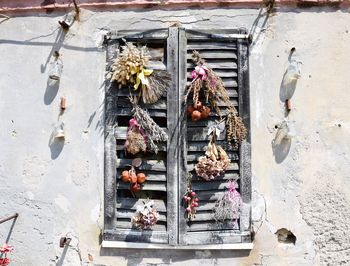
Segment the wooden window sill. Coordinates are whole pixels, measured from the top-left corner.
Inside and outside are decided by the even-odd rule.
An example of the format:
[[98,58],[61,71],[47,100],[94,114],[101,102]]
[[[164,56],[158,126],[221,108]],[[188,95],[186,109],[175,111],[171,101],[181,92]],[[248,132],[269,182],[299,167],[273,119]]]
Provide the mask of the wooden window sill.
[[199,245],[177,246],[171,246],[167,244],[162,244],[140,243],[131,242],[115,241],[108,241],[104,240],[102,243],[102,248],[119,248],[152,249],[157,249],[180,250],[249,250],[253,249],[254,243],[244,243],[226,244],[204,245]]

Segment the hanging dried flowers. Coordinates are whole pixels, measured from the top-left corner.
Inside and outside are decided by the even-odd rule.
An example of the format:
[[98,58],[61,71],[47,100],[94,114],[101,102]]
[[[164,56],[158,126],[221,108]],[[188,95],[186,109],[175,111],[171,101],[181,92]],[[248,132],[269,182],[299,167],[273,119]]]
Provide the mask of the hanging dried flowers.
[[200,206],[199,205],[199,199],[194,190],[193,192],[192,185],[192,175],[189,173],[188,172],[187,179],[187,190],[184,196],[183,195],[183,199],[185,203],[187,219],[188,219],[191,221],[193,221],[195,219],[196,215],[196,207]]
[[157,70],[147,69],[147,65],[149,61],[150,57],[147,46],[137,47],[132,42],[126,42],[126,45],[122,47],[122,51],[118,56],[112,66],[112,71],[111,80],[116,80],[119,84],[119,88],[129,84],[133,85],[133,89],[138,90],[140,86],[143,102],[147,104],[155,103],[166,91],[169,86],[170,86],[171,78],[170,74],[166,71],[162,70]]
[[151,229],[157,222],[159,218],[159,214],[157,210],[153,207],[154,205],[154,201],[152,200],[147,202],[143,202],[143,205],[137,207],[136,213],[134,215],[132,219],[132,224],[138,229],[144,230],[145,229]]
[[158,147],[155,142],[160,142],[167,141],[168,137],[167,133],[161,128],[159,126],[150,116],[147,111],[144,110],[140,108],[137,104],[137,99],[133,99],[132,97],[129,97],[131,103],[132,103],[133,107],[132,111],[134,118],[137,122],[140,127],[144,132],[146,137],[147,137],[147,147],[151,152],[158,153]]
[[[14,249],[13,246],[12,246],[5,244],[1,247],[0,248],[0,266],[6,266],[10,264],[10,259],[7,257],[9,253],[11,253],[13,250]],[[4,254],[4,258],[3,256]]]
[[195,170],[197,175],[203,178],[208,181],[209,181],[223,174],[228,168],[230,164],[230,160],[227,154],[223,148],[215,143],[216,138],[219,136],[223,129],[224,125],[222,122],[218,124],[213,126],[209,128],[208,134],[210,139],[204,156],[199,157],[198,162],[195,166]]
[[[132,42],[126,42],[126,45],[122,47],[122,52],[118,56],[112,66],[113,73],[111,79],[115,80],[119,83],[119,87],[132,83],[133,84],[137,83],[137,79],[140,80],[140,76],[145,75],[144,68],[149,61],[150,57],[148,50],[146,46],[136,47]],[[146,75],[150,74],[147,70]]]
[[196,65],[195,69],[192,72],[192,81],[188,88],[185,98],[186,102],[191,92],[193,96],[193,103],[195,107],[198,104],[200,92],[204,94],[206,101],[209,101],[211,105],[221,117],[221,111],[218,105],[219,102],[223,102],[229,106],[231,105],[229,95],[225,88],[222,80],[212,69],[207,66],[205,61],[197,51],[193,51],[192,58],[193,61]]
[[167,71],[161,70],[154,70],[152,74],[146,78],[146,85],[143,84],[142,89],[142,98],[144,103],[148,104],[152,104],[156,102],[163,96],[167,89],[170,85],[171,81],[171,76]]
[[142,129],[137,122],[136,119],[132,118],[129,122],[129,125],[127,133],[127,138],[125,143],[124,146],[127,152],[132,154],[134,155],[140,152],[145,152],[147,147],[145,134]]
[[238,148],[238,145],[246,138],[247,134],[247,130],[243,123],[242,118],[238,116],[236,108],[232,106],[232,107],[228,108],[228,111],[226,121],[226,128],[227,140],[232,143],[234,148]]
[[233,227],[238,230],[238,225],[237,221],[240,217],[240,213],[242,204],[242,200],[239,192],[236,190],[238,186],[237,185],[236,181],[229,181],[227,184],[227,189],[224,194],[223,197],[218,200],[215,205],[214,212],[214,219],[218,222],[222,223],[228,220],[232,222]]

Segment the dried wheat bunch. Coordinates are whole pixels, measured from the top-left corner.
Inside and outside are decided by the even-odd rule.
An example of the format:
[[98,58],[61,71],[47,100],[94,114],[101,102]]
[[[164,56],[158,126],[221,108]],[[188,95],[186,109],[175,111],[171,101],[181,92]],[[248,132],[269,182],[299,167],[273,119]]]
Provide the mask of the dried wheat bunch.
[[210,141],[207,147],[207,150],[204,156],[199,157],[198,162],[195,166],[195,170],[197,175],[203,178],[208,181],[213,179],[223,174],[228,168],[230,164],[230,160],[227,154],[221,146],[214,143],[214,142]]
[[167,141],[168,137],[167,133],[161,128],[159,126],[150,116],[147,111],[140,108],[137,104],[137,100],[130,97],[129,98],[133,106],[132,112],[134,117],[144,132],[147,137],[147,144],[148,148],[151,152],[158,153],[158,148],[156,144],[154,143],[158,142]]
[[171,76],[167,71],[161,70],[156,70],[151,73],[153,74],[146,77],[147,83],[142,85],[142,98],[144,103],[148,104],[152,104],[158,101],[164,94],[167,90],[167,89],[170,85],[171,81]]
[[226,121],[226,127],[227,141],[232,142],[234,147],[237,148],[240,143],[246,138],[247,134],[247,130],[243,122],[241,117],[238,116],[237,111],[235,107],[230,107],[228,110]]
[[122,47],[122,52],[118,56],[115,61],[112,65],[112,72],[111,80],[116,80],[119,84],[119,88],[124,85],[136,83],[137,75],[145,66],[148,62],[150,58],[149,52],[146,46],[143,46],[139,48],[132,43],[128,41],[125,46]]

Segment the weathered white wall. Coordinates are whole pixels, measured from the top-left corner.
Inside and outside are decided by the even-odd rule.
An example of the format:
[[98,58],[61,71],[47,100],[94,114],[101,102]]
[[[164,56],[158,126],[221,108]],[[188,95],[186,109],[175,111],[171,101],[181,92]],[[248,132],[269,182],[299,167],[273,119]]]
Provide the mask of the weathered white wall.
[[[315,9],[279,10],[266,21],[264,15],[258,19],[259,9],[162,10],[108,11],[82,10],[81,21],[75,24],[65,36],[61,36],[57,22],[63,14],[18,15],[0,24],[0,152],[0,218],[16,212],[20,215],[11,231],[11,222],[0,225],[0,235],[3,243],[11,232],[10,242],[16,249],[13,255],[13,265],[39,266],[54,265],[80,265],[80,251],[83,266],[88,263],[88,254],[92,255],[94,261],[88,265],[328,265],[350,265],[350,226],[350,150],[348,100],[350,53],[350,15],[347,10]],[[102,110],[105,51],[98,47],[103,33],[108,29],[153,28],[170,25],[179,21],[187,28],[241,27],[251,28],[254,21],[258,21],[250,59],[253,178],[253,216],[256,233],[255,246],[251,252],[227,251],[164,251],[100,250],[99,236],[103,223],[102,215],[103,191],[103,151]],[[281,80],[287,65],[289,50],[294,46],[303,62],[303,75],[292,98],[293,108],[291,115],[299,135],[293,140],[289,152],[273,151],[271,142],[275,134],[274,126],[284,118],[284,107],[279,97]],[[58,119],[60,96],[67,96],[68,109],[60,119],[66,123],[67,139],[64,147],[48,147],[52,126]],[[52,52],[59,49],[62,55],[64,68],[59,88],[47,87],[47,76]],[[295,245],[279,243],[274,233],[280,228],[288,228],[298,237]],[[64,251],[58,247],[59,238],[69,232],[74,247]]]

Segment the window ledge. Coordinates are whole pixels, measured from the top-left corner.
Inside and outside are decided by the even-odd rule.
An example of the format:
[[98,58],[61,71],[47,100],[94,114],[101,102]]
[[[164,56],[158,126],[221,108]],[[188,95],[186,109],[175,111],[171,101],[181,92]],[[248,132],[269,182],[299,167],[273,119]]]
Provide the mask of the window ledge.
[[157,249],[180,250],[249,250],[253,249],[254,243],[247,243],[225,244],[202,245],[177,246],[172,246],[165,244],[160,244],[140,243],[132,242],[112,241],[108,241],[104,240],[102,243],[102,248],[132,248],[139,249],[137,248],[148,249]]

